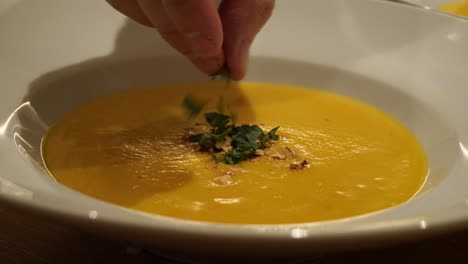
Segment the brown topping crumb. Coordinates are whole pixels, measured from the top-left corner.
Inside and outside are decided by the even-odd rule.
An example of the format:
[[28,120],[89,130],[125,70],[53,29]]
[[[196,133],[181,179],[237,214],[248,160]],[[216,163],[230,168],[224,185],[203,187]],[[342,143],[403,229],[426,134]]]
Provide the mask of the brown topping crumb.
[[186,130],[182,136],[182,140],[184,141],[188,141],[189,138],[191,134],[189,130],[187,132]]
[[302,170],[309,167],[310,166],[307,160],[303,160],[302,162],[298,163],[299,162],[294,162],[290,164],[289,168],[292,170]]
[[265,156],[265,151],[260,149],[257,149],[255,153],[256,155],[261,156]]
[[209,131],[209,128],[206,126],[199,124],[200,125],[196,125],[196,127],[193,126],[184,128],[184,133],[182,137],[182,138],[184,141],[188,141],[189,137],[197,134],[204,133]]
[[193,151],[198,152],[199,152],[201,148],[199,144],[192,144],[194,143],[190,144],[190,148],[191,147]]
[[233,148],[232,146],[226,146],[228,147],[223,147],[223,148],[222,151],[223,149],[222,153],[226,153],[230,152]]
[[237,173],[243,173],[247,172],[247,170],[237,167],[234,167],[230,168],[230,171],[234,173],[234,172]]
[[215,184],[224,186],[226,185],[230,185],[234,183],[235,183],[235,181],[232,176],[234,174],[230,171],[227,172],[221,176],[219,176],[215,178],[212,180]]
[[[201,151],[200,150],[201,148],[199,144],[196,143],[186,142],[185,145],[187,147],[191,150],[195,152]],[[185,136],[184,134],[184,138],[187,137],[189,136]]]
[[270,157],[276,160],[285,160],[286,158],[286,156],[278,153],[271,155]]
[[231,142],[232,144],[232,138],[230,137],[226,137],[224,140],[220,141],[218,141],[215,145],[216,148],[219,149],[224,150],[222,151],[226,153],[232,150]]
[[285,152],[286,156],[287,156],[292,159],[296,157],[296,153],[290,148],[288,147],[284,147]]

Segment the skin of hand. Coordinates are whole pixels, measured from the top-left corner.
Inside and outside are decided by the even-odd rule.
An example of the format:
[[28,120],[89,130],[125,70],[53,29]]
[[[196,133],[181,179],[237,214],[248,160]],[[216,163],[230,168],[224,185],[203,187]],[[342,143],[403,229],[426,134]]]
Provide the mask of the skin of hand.
[[250,47],[255,37],[271,16],[274,8],[275,0],[223,0],[219,6],[214,0],[106,0],[110,5],[120,12],[139,23],[156,29],[159,33],[171,46],[191,60],[194,65],[206,74],[212,74],[221,68],[225,64],[229,67],[232,80],[240,80],[246,75]]

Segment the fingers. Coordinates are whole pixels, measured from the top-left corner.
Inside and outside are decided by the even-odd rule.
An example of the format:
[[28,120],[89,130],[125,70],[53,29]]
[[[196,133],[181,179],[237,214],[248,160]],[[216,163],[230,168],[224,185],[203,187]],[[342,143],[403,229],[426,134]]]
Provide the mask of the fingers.
[[247,68],[250,46],[257,34],[271,16],[274,6],[274,0],[224,0],[221,5],[219,10],[222,22],[224,34],[224,46],[223,48],[226,62],[231,72],[232,79],[237,80],[241,80],[245,75]]
[[141,9],[161,35],[170,45],[180,52],[185,55],[190,55],[191,51],[187,44],[185,43],[185,39],[183,35],[179,31],[175,25],[167,15],[163,6],[161,0],[136,0]]
[[142,24],[155,27],[166,41],[177,50],[188,57],[199,69],[206,73],[210,74],[216,71],[226,62],[231,72],[231,77],[235,80],[241,80],[246,73],[250,48],[252,41],[271,15],[274,7],[274,0],[224,0],[221,5],[218,14],[214,0],[106,0],[109,4],[122,13]]
[[162,0],[162,1],[167,13],[180,31],[187,39],[189,44],[193,51],[201,56],[209,56],[220,55],[222,48],[223,33],[222,30],[221,21],[214,0]]
[[137,4],[135,0],[106,0],[110,5],[118,11],[139,23],[148,26],[152,27],[152,23],[148,20],[146,16],[140,8],[138,4]]
[[180,52],[187,56],[199,69],[208,74],[215,72],[224,64],[224,57],[222,51],[222,30],[221,21],[217,12],[216,6],[213,0],[136,0],[140,7],[151,22],[165,40],[172,46]]

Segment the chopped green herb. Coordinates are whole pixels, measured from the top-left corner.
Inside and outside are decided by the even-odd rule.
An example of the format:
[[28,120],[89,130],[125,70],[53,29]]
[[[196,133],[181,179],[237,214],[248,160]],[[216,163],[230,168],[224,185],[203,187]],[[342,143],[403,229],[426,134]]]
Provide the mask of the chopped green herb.
[[231,79],[231,76],[230,71],[227,65],[225,64],[216,72],[210,75],[212,80],[215,80],[219,78],[222,79],[226,80],[228,83]]
[[238,119],[238,118],[237,114],[231,111],[230,110],[231,121],[232,123],[236,123]]
[[279,139],[279,137],[276,133],[279,128],[280,127],[275,127],[277,128],[274,128],[267,133],[268,139],[266,140],[273,140],[275,141]]
[[217,111],[222,114],[224,114],[224,97],[222,96],[220,96],[218,100],[217,107],[218,110]]
[[202,110],[205,104],[195,99],[194,97],[190,96],[186,96],[183,101],[183,107],[189,115],[190,118],[193,118],[199,114]]
[[[223,162],[227,164],[235,164],[240,162],[257,156],[257,150],[265,149],[269,146],[269,142],[278,140],[279,136],[275,134],[279,128],[278,126],[265,134],[259,126],[255,125],[234,125],[230,116],[215,112],[204,113],[206,121],[211,127],[209,132],[193,135],[187,139],[191,142],[198,143],[201,151],[210,153],[217,162]],[[221,143],[229,142],[228,146],[219,147],[217,143]]]
[[205,113],[205,118],[208,123],[209,124],[213,127],[213,131],[216,133],[221,133],[223,132],[230,121],[231,117],[227,115],[222,114],[215,112]]
[[[224,108],[224,99],[221,95],[218,101],[217,108],[218,112],[209,112],[204,114],[205,120],[211,127],[208,132],[192,135],[186,138],[189,142],[198,143],[200,151],[207,152],[212,155],[216,162],[223,162],[227,164],[235,164],[263,154],[262,150],[271,146],[270,141],[276,141],[280,138],[276,133],[279,127],[274,128],[265,134],[263,130],[257,125],[235,125],[236,118],[236,114],[226,115]],[[183,106],[192,118],[196,116],[202,111],[205,104],[196,100],[190,96],[184,97]],[[211,77],[215,79],[219,77],[229,80],[230,76],[229,70],[226,65]]]

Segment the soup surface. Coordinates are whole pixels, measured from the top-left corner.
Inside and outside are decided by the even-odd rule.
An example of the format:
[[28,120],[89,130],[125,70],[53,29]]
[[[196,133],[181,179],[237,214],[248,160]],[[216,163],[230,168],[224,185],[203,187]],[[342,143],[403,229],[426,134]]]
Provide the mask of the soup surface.
[[468,16],[468,0],[457,0],[459,1],[450,2],[441,6],[440,9],[443,11],[454,14],[462,16]]
[[[44,158],[49,171],[57,181],[82,193],[119,205],[156,214],[186,219],[229,223],[262,224],[296,223],[337,219],[373,212],[405,202],[415,194],[424,182],[428,170],[425,155],[416,138],[401,123],[375,108],[357,101],[323,91],[279,85],[250,83],[231,84],[228,88],[222,83],[183,85],[151,89],[133,90],[97,100],[68,113],[51,128],[43,144]],[[279,159],[272,156],[263,156],[233,165],[215,162],[209,154],[200,152],[184,142],[183,138],[186,128],[203,119],[188,121],[181,104],[187,93],[207,101],[205,110],[216,109],[218,97],[223,96],[225,106],[237,116],[237,123],[258,124],[266,130],[278,126],[279,140],[272,145],[268,152],[286,155],[285,146],[294,152],[293,159],[300,161],[306,159],[310,166],[301,170],[290,170],[291,159]]]

